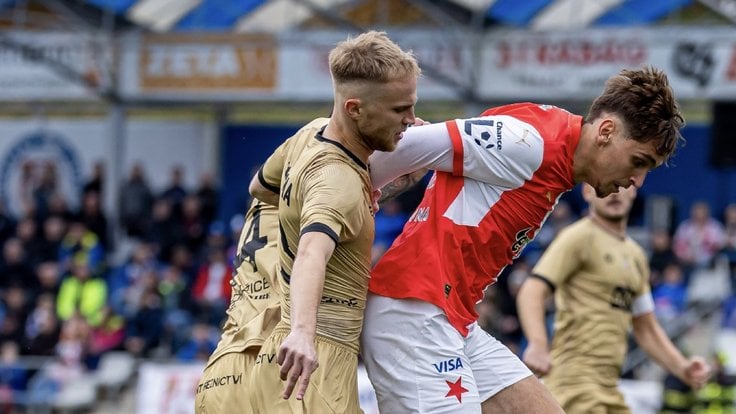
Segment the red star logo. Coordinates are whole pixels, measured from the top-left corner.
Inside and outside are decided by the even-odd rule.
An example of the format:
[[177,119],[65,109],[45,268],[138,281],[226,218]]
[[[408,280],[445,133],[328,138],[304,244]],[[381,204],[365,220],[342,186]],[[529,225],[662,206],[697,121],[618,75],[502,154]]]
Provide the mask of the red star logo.
[[449,386],[449,390],[445,397],[449,397],[453,396],[457,398],[460,403],[462,403],[462,395],[464,392],[468,392],[468,389],[462,387],[462,377],[459,377],[455,383],[446,380],[447,385]]

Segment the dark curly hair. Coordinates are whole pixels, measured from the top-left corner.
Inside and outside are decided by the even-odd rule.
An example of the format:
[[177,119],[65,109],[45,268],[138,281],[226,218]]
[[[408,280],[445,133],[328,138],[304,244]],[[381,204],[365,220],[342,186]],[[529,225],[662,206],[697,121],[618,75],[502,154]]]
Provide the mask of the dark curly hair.
[[629,137],[639,142],[655,141],[655,147],[658,154],[670,159],[678,145],[685,142],[680,132],[685,123],[665,73],[653,67],[649,66],[638,70],[623,69],[619,74],[608,79],[603,92],[592,104],[586,118],[588,124],[606,113],[618,115],[624,123]]

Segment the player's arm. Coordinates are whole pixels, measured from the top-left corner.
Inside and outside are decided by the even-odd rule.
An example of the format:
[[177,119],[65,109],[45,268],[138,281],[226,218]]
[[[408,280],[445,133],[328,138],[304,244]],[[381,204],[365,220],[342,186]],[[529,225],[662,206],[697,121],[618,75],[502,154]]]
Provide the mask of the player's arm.
[[446,172],[491,184],[512,187],[518,187],[530,178],[542,162],[544,146],[543,140],[533,128],[522,122],[507,116],[485,116],[477,118],[461,119],[409,128],[405,133],[394,152],[376,152],[370,158],[372,180],[376,189],[398,177],[423,168]]
[[416,185],[427,173],[430,169],[423,168],[412,173],[404,175],[383,186],[380,190],[381,194],[377,203],[381,204],[401,194]]
[[258,200],[271,205],[277,206],[279,202],[280,187],[282,174],[285,167],[287,154],[293,147],[294,137],[290,137],[276,149],[260,167],[255,175],[253,176],[249,185],[249,193]]
[[259,169],[257,174],[253,176],[249,186],[249,193],[258,200],[271,205],[278,205],[279,199],[279,188],[270,184],[266,183],[262,176],[262,169]]
[[316,333],[317,310],[321,299],[324,283],[326,266],[336,246],[335,240],[326,233],[316,231],[304,233],[300,238],[294,263],[290,282],[291,320],[291,331],[280,347],[276,361],[281,365],[280,374],[282,380],[287,381],[283,394],[283,399],[288,399],[297,384],[296,399],[301,400],[305,394],[312,373],[319,366],[314,345]]
[[[651,297],[648,293],[637,298],[634,305],[633,332],[637,344],[655,361],[674,375],[695,389],[701,388],[709,378],[711,369],[707,362],[701,357],[692,357],[688,359],[679,351],[666,334],[657,320],[653,310],[653,303]],[[651,306],[652,310],[636,315],[636,306]],[[647,301],[645,305],[640,304]]]
[[439,124],[427,124],[408,128],[394,151],[390,152],[375,151],[368,160],[371,166],[371,177],[374,189],[381,188],[383,193],[383,187],[399,177],[424,169],[429,169],[452,172],[452,145],[444,122]]
[[549,339],[547,333],[545,321],[546,311],[546,302],[553,292],[553,287],[550,282],[540,276],[531,276],[524,281],[517,296],[517,310],[522,329],[528,341],[528,345],[523,356],[523,360],[534,373],[539,376],[547,375],[551,367],[551,361],[549,349]]

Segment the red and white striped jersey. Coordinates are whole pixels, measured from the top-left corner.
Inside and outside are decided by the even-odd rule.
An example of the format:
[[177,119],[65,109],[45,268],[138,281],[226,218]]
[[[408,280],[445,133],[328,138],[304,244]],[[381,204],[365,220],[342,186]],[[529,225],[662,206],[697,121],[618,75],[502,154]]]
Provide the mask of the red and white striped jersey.
[[[580,137],[582,118],[556,107],[526,103],[491,108],[477,118],[452,120],[431,127],[432,135],[429,139],[451,144],[451,168],[438,168],[429,183],[423,199],[405,226],[402,233],[373,269],[369,289],[375,294],[395,298],[414,298],[429,302],[443,309],[452,325],[463,335],[467,335],[467,327],[478,318],[474,305],[482,299],[484,289],[495,281],[502,269],[511,262],[534,237],[563,193],[573,188],[573,156]],[[436,163],[449,164],[449,157],[435,156]]]

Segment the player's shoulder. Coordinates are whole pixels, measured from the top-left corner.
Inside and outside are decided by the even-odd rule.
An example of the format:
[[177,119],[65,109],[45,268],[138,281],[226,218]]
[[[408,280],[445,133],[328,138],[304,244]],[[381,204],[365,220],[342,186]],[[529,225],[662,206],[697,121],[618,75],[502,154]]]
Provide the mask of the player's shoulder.
[[562,228],[559,232],[557,238],[561,240],[566,240],[570,242],[588,240],[596,234],[597,227],[589,217],[583,217]]
[[528,102],[522,102],[490,108],[483,112],[481,116],[502,115],[507,115],[527,123],[546,122],[553,120],[565,120],[574,114],[562,108],[553,105]]
[[329,118],[317,118],[301,128],[287,141],[290,148],[293,152],[299,153],[305,148],[317,141],[316,138],[329,121]]
[[647,252],[646,251],[642,245],[629,235],[626,239],[627,243],[627,246],[634,254],[639,256],[647,260],[648,256]]

